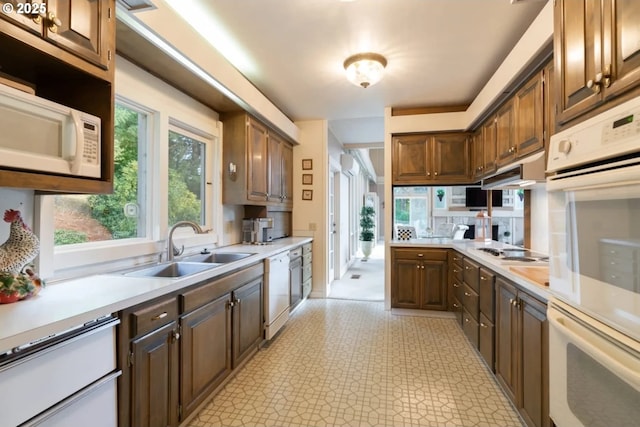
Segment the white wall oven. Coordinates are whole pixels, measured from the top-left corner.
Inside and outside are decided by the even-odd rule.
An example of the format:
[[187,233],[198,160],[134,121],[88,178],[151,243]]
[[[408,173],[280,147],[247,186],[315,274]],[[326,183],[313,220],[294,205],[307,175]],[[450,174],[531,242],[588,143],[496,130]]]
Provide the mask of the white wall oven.
[[558,427],[635,426],[640,418],[640,98],[636,98],[551,137],[547,172],[555,172],[546,180],[549,199],[549,245],[550,289],[554,296],[548,305],[550,366],[550,415]]

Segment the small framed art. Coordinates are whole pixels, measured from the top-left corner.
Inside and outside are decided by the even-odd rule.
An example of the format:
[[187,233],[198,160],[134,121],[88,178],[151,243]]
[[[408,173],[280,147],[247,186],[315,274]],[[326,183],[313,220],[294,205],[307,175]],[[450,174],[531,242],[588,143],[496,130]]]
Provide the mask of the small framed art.
[[312,170],[312,159],[302,159],[302,169],[305,170]]
[[313,195],[313,191],[311,190],[303,190],[302,193],[302,200],[312,200]]
[[303,174],[302,177],[302,184],[305,185],[312,185],[313,183],[313,175],[311,174]]

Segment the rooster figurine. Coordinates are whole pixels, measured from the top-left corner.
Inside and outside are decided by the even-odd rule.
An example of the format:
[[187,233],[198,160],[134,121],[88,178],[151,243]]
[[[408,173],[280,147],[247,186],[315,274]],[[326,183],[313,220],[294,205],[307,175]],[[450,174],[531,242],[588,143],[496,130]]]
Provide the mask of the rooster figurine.
[[39,241],[37,237],[23,221],[21,216],[20,211],[10,209],[5,211],[4,217],[4,221],[10,223],[10,233],[8,238],[0,247],[0,272],[9,273],[15,275],[20,274],[25,266],[37,256],[39,252]]

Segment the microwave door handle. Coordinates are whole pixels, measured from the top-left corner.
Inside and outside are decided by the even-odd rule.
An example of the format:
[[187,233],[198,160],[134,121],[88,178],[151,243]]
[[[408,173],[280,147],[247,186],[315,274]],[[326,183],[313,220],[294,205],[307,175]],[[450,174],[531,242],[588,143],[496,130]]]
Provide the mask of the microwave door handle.
[[79,112],[75,110],[71,110],[71,117],[75,127],[75,135],[76,139],[75,144],[75,153],[74,157],[70,161],[70,166],[71,174],[75,175],[79,174],[83,159],[84,145],[84,134],[81,117]]
[[601,338],[594,334],[597,340],[603,340],[608,345],[612,347],[611,349],[602,348],[603,345],[588,339],[580,329],[585,328],[579,324],[570,325],[576,321],[564,316],[556,310],[548,310],[548,321],[561,333],[569,337],[570,340],[576,342],[580,347],[607,367],[634,388],[640,392],[640,375],[637,370],[627,367],[624,363],[620,361],[618,356],[622,353],[624,358],[633,359],[632,355],[627,356],[626,351],[618,347],[614,343],[603,337]]

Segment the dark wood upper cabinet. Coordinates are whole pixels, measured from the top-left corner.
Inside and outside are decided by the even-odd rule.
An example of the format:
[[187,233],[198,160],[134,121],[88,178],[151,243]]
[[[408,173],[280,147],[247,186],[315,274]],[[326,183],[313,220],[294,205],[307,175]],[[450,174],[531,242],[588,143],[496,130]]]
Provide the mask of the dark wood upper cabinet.
[[470,138],[468,133],[457,133],[398,135],[393,137],[392,142],[393,157],[392,166],[393,184],[402,185],[415,185],[467,183],[470,179]]
[[496,171],[497,167],[497,129],[496,118],[495,115],[486,120],[482,126],[483,152],[484,164],[483,175],[491,174]]
[[640,4],[633,0],[556,0],[554,11],[554,45],[555,67],[559,95],[557,120],[560,124],[564,124],[637,87],[640,83],[640,34],[637,29],[640,18]]
[[496,148],[497,152],[496,161],[498,167],[502,166],[511,162],[515,159],[516,154],[515,141],[516,128],[515,127],[515,107],[514,99],[510,98],[496,113]]
[[518,157],[524,157],[530,154],[540,151],[544,148],[544,93],[543,89],[544,77],[544,71],[542,70],[533,75],[517,92],[514,98],[515,124],[515,155]]
[[[109,193],[113,190],[114,99],[115,5],[115,0],[79,0],[73,1],[49,0],[41,2],[46,10],[45,16],[0,13],[0,67],[3,73],[34,88],[37,96],[96,116],[101,119],[101,178],[97,179],[4,169],[0,169],[0,187],[24,188],[48,192],[73,193]],[[26,7],[27,1],[0,0],[0,5],[12,4],[14,8]]]
[[223,174],[223,203],[228,204],[273,206],[283,207],[287,210],[292,208],[292,202],[293,146],[274,131],[246,113],[223,116],[224,129],[223,148],[223,164],[227,165],[232,164],[236,165],[237,172],[233,174],[227,173]]

